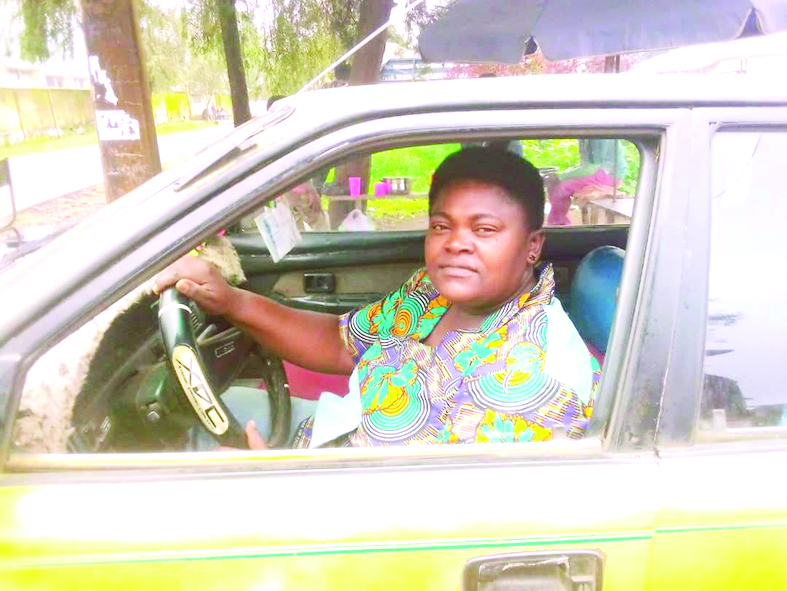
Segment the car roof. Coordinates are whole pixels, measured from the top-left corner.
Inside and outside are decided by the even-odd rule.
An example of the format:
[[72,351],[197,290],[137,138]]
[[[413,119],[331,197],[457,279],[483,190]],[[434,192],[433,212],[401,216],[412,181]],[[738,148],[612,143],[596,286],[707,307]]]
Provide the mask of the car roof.
[[787,81],[782,77],[753,75],[651,74],[623,73],[619,74],[568,74],[388,83],[303,92],[283,99],[298,110],[315,108],[335,119],[358,117],[361,112],[380,111],[415,113],[457,106],[465,110],[474,106],[487,108],[544,107],[613,107],[722,106],[787,105]]

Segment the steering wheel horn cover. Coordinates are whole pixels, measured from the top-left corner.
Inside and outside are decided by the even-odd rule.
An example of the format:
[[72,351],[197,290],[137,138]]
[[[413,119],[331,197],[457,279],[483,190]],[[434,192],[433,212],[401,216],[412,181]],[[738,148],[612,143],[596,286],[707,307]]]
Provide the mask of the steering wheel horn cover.
[[197,419],[221,446],[248,449],[245,430],[220,396],[232,384],[234,379],[250,373],[264,384],[270,405],[270,430],[267,442],[270,447],[286,447],[290,436],[291,408],[286,373],[281,360],[262,351],[252,338],[236,328],[222,330],[198,343],[195,333],[198,329],[205,335],[211,328],[203,326],[202,312],[193,302],[173,288],[167,288],[160,296],[158,317],[161,336],[168,364]]
[[212,390],[202,370],[196,354],[190,347],[179,343],[173,348],[171,361],[180,384],[195,412],[205,428],[215,435],[223,435],[230,428],[230,421]]
[[181,388],[197,418],[221,445],[243,449],[248,448],[244,431],[236,419],[217,395],[211,385],[213,381],[200,354],[194,330],[195,311],[191,308],[189,299],[172,288],[168,288],[161,294],[159,302],[159,322],[164,348],[172,370],[176,376]]

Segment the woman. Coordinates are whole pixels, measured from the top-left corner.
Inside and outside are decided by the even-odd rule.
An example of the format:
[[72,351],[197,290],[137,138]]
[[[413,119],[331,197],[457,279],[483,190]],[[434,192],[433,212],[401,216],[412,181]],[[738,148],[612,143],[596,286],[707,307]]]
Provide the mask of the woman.
[[[360,403],[358,426],[334,442],[351,445],[488,442],[546,440],[559,428],[572,438],[582,436],[592,411],[594,380],[589,353],[555,296],[552,265],[539,263],[543,242],[544,187],[538,171],[521,157],[503,150],[473,146],[448,156],[435,172],[429,194],[430,218],[425,244],[426,268],[415,273],[401,288],[383,300],[339,317],[291,309],[263,297],[228,286],[215,269],[194,257],[185,257],[155,279],[158,290],[173,285],[211,313],[224,315],[273,353],[298,365],[320,372],[349,374],[356,371]],[[301,448],[312,444],[313,419],[304,421],[294,443]],[[265,446],[253,425],[246,426],[250,447]]]

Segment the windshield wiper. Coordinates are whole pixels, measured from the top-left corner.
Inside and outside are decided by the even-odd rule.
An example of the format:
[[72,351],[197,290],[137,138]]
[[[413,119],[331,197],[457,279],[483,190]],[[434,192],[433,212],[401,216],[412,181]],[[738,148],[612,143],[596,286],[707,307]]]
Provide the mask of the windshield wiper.
[[193,157],[185,170],[174,183],[174,190],[178,191],[206,173],[211,171],[215,166],[223,161],[234,151],[240,149],[256,135],[277,124],[291,115],[294,111],[294,107],[282,103],[273,110],[258,118],[254,118],[235,129],[230,135],[204,149]]

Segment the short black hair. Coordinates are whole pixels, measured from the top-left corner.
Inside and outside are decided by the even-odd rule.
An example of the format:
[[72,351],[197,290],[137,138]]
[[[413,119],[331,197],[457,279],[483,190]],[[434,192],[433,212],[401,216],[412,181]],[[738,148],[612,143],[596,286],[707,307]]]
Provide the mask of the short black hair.
[[445,158],[434,173],[429,193],[429,204],[430,212],[439,193],[448,185],[457,181],[470,180],[478,181],[501,187],[513,201],[521,204],[525,209],[531,230],[539,230],[543,225],[545,201],[544,183],[538,169],[525,159],[507,150],[492,147],[470,146],[453,153]]

